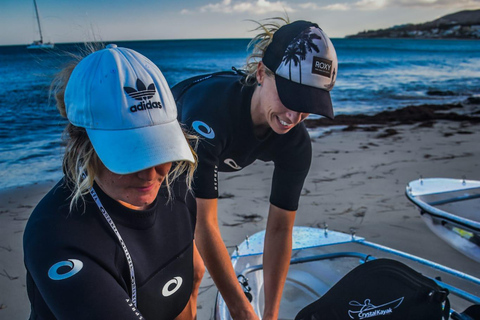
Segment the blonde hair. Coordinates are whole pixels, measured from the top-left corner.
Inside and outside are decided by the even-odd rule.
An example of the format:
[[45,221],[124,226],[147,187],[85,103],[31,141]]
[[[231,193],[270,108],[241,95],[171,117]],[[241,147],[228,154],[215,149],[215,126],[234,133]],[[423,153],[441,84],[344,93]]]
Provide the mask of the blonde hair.
[[[63,172],[66,179],[66,183],[70,185],[72,190],[70,204],[70,212],[77,205],[79,201],[84,201],[84,196],[88,194],[93,185],[94,180],[98,173],[101,166],[101,162],[92,145],[85,129],[74,125],[69,122],[64,129],[63,138],[66,143],[62,166]],[[50,87],[50,94],[54,96],[56,102],[56,106],[61,116],[67,119],[65,100],[64,102],[65,91],[68,81],[75,67],[83,57],[105,46],[94,45],[90,44],[86,46],[86,50],[79,55],[69,54],[74,60],[66,65],[54,78]],[[195,161],[193,163],[186,161],[179,161],[174,164],[165,179],[165,183],[168,189],[169,199],[172,199],[170,185],[174,181],[186,171],[186,182],[189,192],[191,189],[193,175],[196,168],[198,158],[195,151],[198,143],[198,137],[188,133],[182,128],[185,137],[188,142]]]
[[[252,85],[256,83],[256,76],[258,69],[258,64],[262,59],[268,46],[272,41],[274,33],[283,26],[290,23],[289,17],[287,15],[284,17],[275,17],[266,19],[265,23],[253,20],[250,20],[258,25],[253,31],[261,30],[249,43],[247,47],[249,49],[253,47],[252,52],[246,59],[246,65],[241,69],[244,69],[246,73],[245,84],[249,84]],[[272,71],[265,67],[266,73],[269,77],[275,75]]]

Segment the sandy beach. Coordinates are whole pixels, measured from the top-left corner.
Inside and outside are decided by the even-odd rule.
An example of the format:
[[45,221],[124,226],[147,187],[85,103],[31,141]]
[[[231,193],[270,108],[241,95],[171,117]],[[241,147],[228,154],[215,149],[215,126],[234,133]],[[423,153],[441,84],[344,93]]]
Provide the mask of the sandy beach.
[[[433,117],[407,121],[398,119],[398,115],[382,121],[339,121],[335,123],[306,123],[313,127],[321,126],[323,134],[312,133],[313,141],[313,163],[305,184],[296,220],[297,226],[322,226],[326,223],[330,229],[348,232],[354,227],[356,234],[371,241],[423,257],[480,278],[480,265],[451,248],[431,232],[421,219],[417,209],[405,197],[405,188],[409,181],[424,177],[464,178],[475,180],[480,180],[479,157],[480,125],[476,111],[472,111],[473,106],[468,105],[461,109],[457,107],[432,113]],[[33,208],[55,182],[51,181],[43,184],[5,190],[0,193],[0,319],[28,319],[29,307],[25,284],[25,270],[23,264],[22,237],[25,224]],[[273,164],[258,161],[249,167],[235,174],[220,174],[220,182],[219,221],[225,243],[231,250],[246,237],[265,228]],[[198,319],[213,319],[216,289],[207,273],[201,286],[198,310]],[[448,117],[447,114],[468,114],[468,117]]]

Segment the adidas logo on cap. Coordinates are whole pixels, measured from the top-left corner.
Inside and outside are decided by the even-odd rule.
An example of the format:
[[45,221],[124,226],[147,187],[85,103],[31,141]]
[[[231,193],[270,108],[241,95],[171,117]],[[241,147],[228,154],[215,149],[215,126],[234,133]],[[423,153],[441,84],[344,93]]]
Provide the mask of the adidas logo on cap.
[[131,106],[130,109],[131,112],[143,111],[148,109],[157,108],[162,108],[162,104],[158,101],[150,101],[156,93],[156,89],[154,83],[150,84],[147,88],[143,82],[139,79],[137,79],[136,84],[137,89],[129,87],[124,87],[125,92],[132,98],[138,101],[142,101],[139,104]]

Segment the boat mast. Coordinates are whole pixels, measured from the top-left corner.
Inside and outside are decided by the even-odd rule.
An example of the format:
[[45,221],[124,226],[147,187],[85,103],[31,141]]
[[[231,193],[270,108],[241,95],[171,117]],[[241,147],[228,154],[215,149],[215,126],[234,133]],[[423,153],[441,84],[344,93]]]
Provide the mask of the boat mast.
[[40,43],[43,43],[43,39],[41,27],[40,22],[38,10],[36,0],[34,0],[34,4],[36,15],[38,25],[40,36]]

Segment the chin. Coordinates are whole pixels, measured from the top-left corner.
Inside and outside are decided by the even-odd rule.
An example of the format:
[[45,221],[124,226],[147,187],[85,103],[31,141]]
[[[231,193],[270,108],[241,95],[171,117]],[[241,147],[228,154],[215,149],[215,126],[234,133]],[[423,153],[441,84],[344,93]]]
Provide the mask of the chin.
[[283,128],[272,128],[272,130],[276,133],[281,135],[284,134],[288,133],[293,127],[287,129]]
[[145,197],[140,197],[136,199],[135,204],[132,204],[139,207],[148,206],[154,202],[155,198],[156,197],[143,196]]

